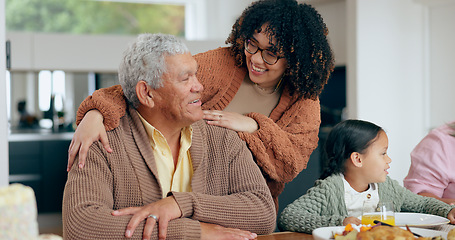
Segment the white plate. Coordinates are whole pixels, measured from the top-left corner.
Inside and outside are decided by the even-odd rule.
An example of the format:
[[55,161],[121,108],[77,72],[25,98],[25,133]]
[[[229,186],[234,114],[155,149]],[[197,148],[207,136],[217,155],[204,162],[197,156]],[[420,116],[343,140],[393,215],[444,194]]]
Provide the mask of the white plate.
[[[343,232],[345,227],[343,226],[337,226],[335,227],[324,227],[315,229],[312,233],[314,240],[325,240],[330,239],[333,235],[335,233],[341,233]],[[422,235],[424,237],[432,237],[441,236],[445,239],[447,239],[447,232],[445,232],[433,230],[421,228],[415,228],[411,227],[410,230],[415,233]]]
[[440,225],[450,223],[449,219],[435,215],[418,213],[403,213],[399,212],[401,213],[395,213],[395,225],[398,226],[405,226],[405,225],[417,227],[428,227]]

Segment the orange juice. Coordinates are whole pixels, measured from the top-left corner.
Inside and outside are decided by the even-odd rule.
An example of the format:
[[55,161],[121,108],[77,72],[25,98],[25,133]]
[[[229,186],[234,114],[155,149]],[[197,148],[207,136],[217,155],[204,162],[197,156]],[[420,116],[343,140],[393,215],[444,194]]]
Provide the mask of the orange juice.
[[395,217],[392,215],[384,215],[376,214],[372,213],[374,214],[367,214],[362,216],[362,218],[361,223],[365,225],[372,224],[370,225],[375,225],[374,220],[378,220],[385,223],[392,225],[395,225]]

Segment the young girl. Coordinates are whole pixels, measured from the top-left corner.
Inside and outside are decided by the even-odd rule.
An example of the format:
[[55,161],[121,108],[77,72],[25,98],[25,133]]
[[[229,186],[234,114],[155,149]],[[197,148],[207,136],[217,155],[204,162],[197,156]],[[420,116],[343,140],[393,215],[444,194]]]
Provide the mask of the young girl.
[[283,211],[279,219],[279,228],[282,230],[311,233],[313,229],[321,227],[346,225],[349,223],[360,224],[359,216],[361,215],[364,200],[377,204],[381,200],[392,201],[396,212],[414,212],[432,214],[446,217],[455,224],[455,207],[435,199],[418,195],[399,185],[397,181],[390,179],[387,175],[391,160],[387,154],[388,144],[388,137],[382,128],[372,123],[359,120],[347,120],[336,125],[330,133],[325,146],[325,152],[328,160],[328,164],[321,177],[308,192],[287,206]]

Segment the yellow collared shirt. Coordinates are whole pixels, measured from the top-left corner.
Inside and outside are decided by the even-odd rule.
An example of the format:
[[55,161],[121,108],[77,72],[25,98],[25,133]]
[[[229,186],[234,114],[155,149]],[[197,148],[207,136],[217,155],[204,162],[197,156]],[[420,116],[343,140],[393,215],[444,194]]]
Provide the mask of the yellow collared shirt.
[[178,161],[175,167],[173,157],[169,146],[166,140],[160,131],[155,128],[144,119],[138,112],[138,114],[144,126],[149,138],[154,154],[156,165],[158,172],[158,177],[162,190],[162,195],[164,199],[169,191],[184,192],[191,192],[191,181],[193,174],[192,162],[189,149],[192,143],[192,127],[190,126],[183,128],[181,132],[179,156],[178,157]]

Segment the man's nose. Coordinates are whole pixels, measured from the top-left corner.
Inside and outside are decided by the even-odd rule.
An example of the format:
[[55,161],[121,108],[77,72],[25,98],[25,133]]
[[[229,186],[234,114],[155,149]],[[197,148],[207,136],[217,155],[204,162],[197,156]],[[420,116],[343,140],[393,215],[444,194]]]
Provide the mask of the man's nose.
[[203,86],[199,81],[197,77],[195,75],[194,77],[194,84],[192,89],[194,90],[192,91],[200,92],[202,91],[204,87]]

